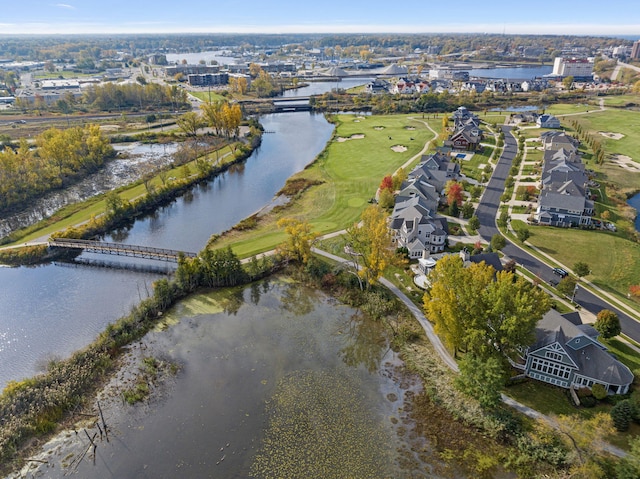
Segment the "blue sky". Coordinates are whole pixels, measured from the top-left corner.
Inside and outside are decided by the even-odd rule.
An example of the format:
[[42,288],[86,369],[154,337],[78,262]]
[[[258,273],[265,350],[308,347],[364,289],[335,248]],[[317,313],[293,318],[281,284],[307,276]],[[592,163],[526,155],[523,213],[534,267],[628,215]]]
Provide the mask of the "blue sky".
[[2,0],[0,11],[0,33],[174,33],[183,32],[206,33],[379,33],[468,32],[473,33],[613,35],[640,35],[640,11],[635,0],[539,0],[531,2],[519,0],[488,1],[468,0],[418,0],[410,2],[399,2],[391,0],[318,0],[312,1],[274,0],[270,1],[170,0]]

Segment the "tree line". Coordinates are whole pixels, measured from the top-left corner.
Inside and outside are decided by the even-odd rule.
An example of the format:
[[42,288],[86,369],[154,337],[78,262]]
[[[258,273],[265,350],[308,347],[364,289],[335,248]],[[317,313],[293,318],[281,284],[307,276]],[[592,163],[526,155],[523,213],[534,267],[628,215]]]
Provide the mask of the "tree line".
[[33,102],[20,97],[16,98],[16,106],[24,110],[34,109],[39,110],[52,110],[67,114],[76,111],[96,110],[101,111],[114,111],[136,109],[144,110],[149,109],[169,109],[174,110],[183,109],[189,104],[185,90],[175,85],[162,85],[155,83],[150,83],[143,85],[135,83],[121,85],[109,82],[99,85],[90,85],[79,98],[69,92],[56,102],[49,106],[42,96],[35,95]]
[[54,128],[47,130],[36,138],[36,148],[32,148],[25,139],[21,140],[19,146],[14,149],[7,147],[0,153],[0,213],[23,205],[32,199],[53,189],[60,188],[99,169],[106,160],[114,156],[114,151],[109,142],[102,134],[97,125],[88,125],[84,127],[77,127],[61,130]]

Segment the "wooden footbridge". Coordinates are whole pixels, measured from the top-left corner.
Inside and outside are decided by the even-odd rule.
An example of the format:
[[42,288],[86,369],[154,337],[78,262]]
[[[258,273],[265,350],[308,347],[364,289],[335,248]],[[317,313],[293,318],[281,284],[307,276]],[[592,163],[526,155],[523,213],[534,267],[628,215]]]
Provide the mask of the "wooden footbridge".
[[177,263],[180,255],[187,257],[196,257],[197,253],[184,252],[173,250],[156,248],[143,246],[85,240],[60,238],[56,238],[49,241],[49,248],[55,248],[78,249],[88,252],[141,258]]

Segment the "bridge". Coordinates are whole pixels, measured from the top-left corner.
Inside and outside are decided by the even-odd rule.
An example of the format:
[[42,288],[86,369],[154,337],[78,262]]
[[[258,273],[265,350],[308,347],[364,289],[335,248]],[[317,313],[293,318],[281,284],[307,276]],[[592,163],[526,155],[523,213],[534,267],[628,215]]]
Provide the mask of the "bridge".
[[173,250],[156,248],[143,246],[85,240],[60,238],[54,238],[49,243],[49,248],[55,248],[76,249],[94,253],[133,257],[170,262],[177,262],[180,255],[187,257],[196,257],[197,253],[184,252]]

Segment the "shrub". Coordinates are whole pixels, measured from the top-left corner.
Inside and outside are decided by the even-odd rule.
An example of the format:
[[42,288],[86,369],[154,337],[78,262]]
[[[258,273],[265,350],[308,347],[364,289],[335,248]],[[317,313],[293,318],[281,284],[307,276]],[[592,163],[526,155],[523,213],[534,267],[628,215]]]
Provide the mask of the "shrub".
[[580,398],[580,403],[583,407],[587,408],[591,408],[595,406],[597,404],[597,400],[592,396],[587,396]]
[[594,384],[591,390],[594,397],[598,400],[602,400],[606,398],[608,394],[605,387],[601,384]]

